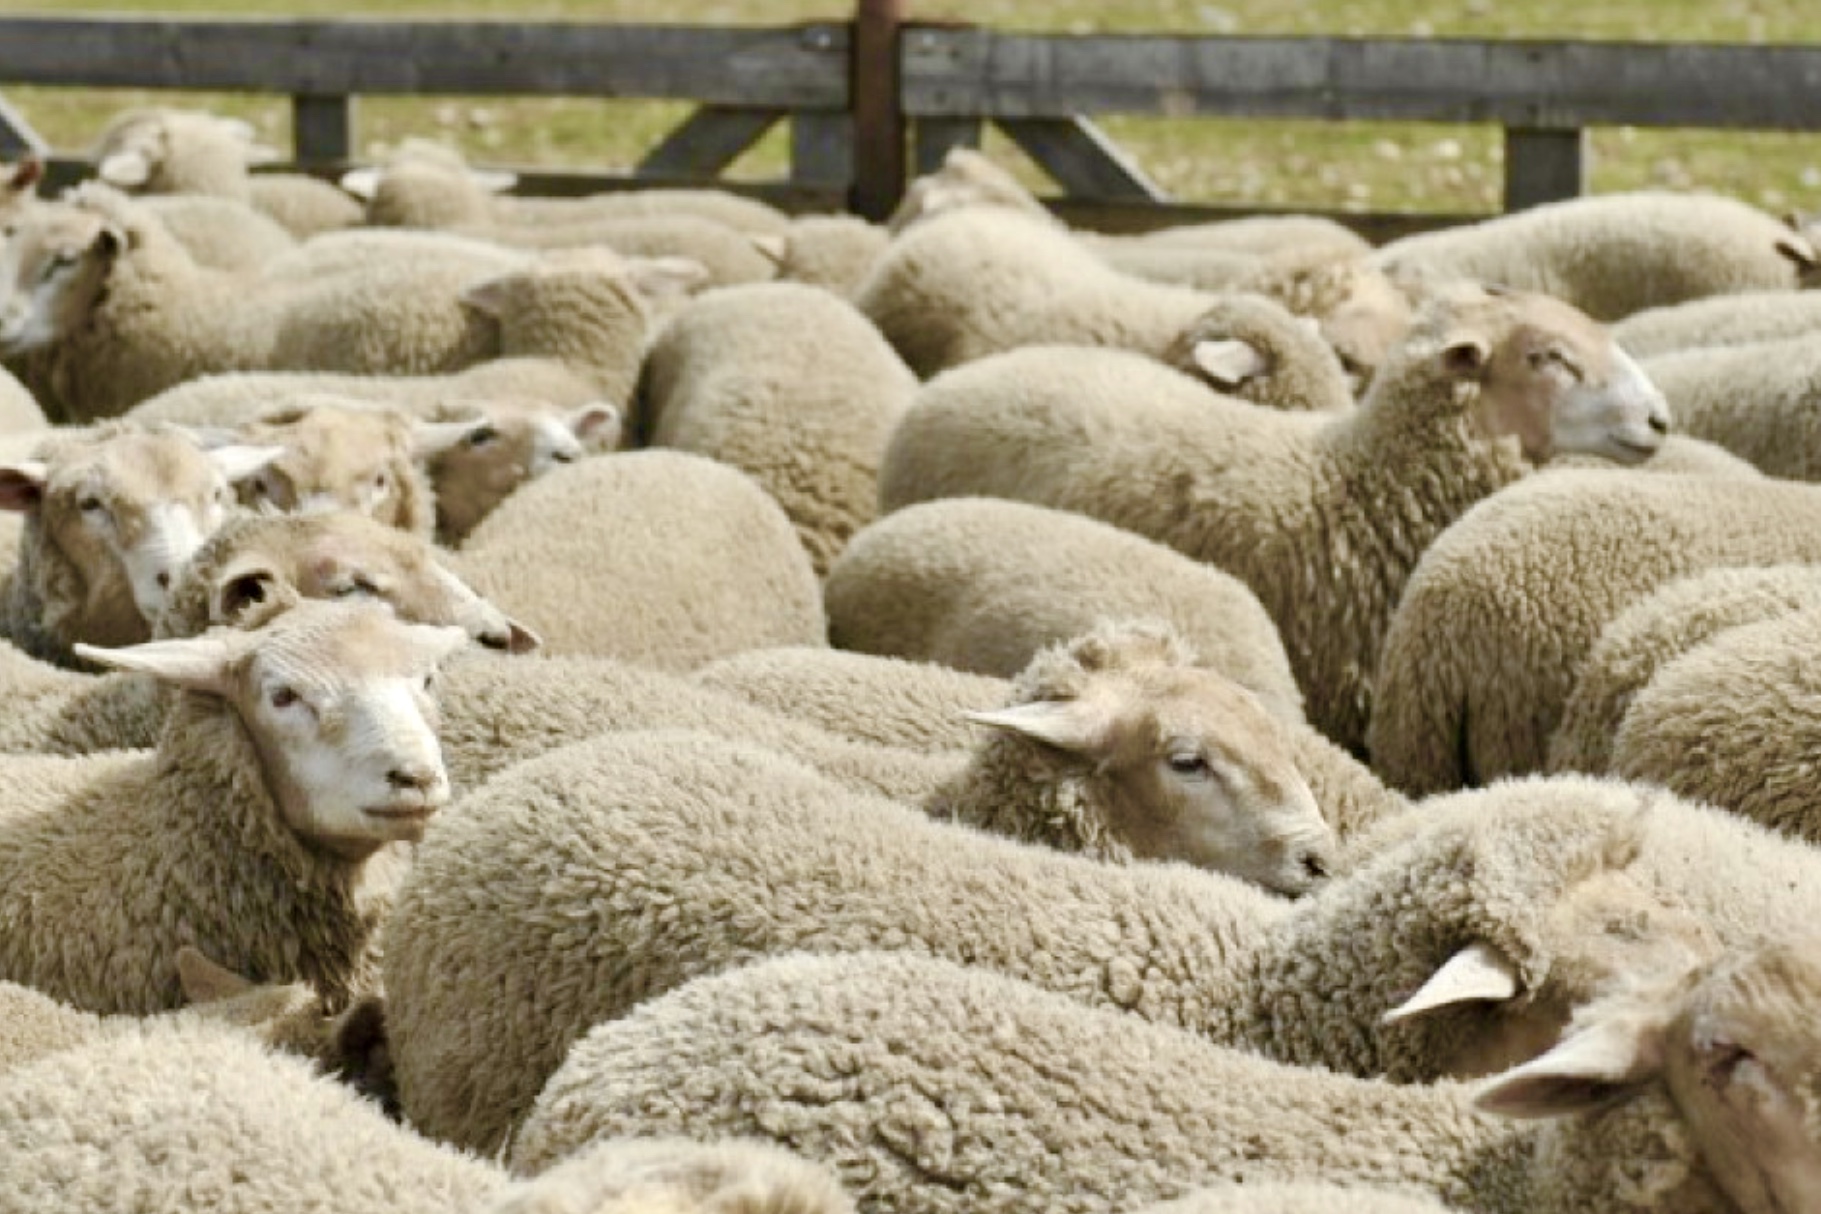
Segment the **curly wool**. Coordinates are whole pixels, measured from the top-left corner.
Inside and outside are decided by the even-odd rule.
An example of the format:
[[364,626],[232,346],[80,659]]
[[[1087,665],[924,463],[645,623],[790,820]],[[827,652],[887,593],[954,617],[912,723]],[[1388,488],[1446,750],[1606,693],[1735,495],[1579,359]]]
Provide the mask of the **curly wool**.
[[1136,1214],[1448,1214],[1449,1208],[1429,1195],[1365,1186],[1342,1186],[1307,1183],[1253,1183],[1202,1188],[1176,1200],[1143,1208]]
[[1670,581],[1715,567],[1821,561],[1821,488],[1781,481],[1682,476],[1639,476],[1619,471],[1558,471],[1508,488],[1469,512],[1422,556],[1385,635],[1367,744],[1374,768],[1391,786],[1419,796],[1540,770],[1581,666],[1602,631],[1625,608]]

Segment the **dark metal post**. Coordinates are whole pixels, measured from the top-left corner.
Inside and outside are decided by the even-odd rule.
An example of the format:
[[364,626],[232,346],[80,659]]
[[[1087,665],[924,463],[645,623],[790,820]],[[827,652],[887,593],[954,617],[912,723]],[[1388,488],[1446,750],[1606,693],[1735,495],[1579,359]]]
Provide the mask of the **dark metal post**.
[[353,100],[346,95],[299,95],[292,97],[294,160],[302,166],[345,163],[353,156]]
[[900,88],[899,45],[904,0],[857,0],[851,43],[850,104],[854,145],[853,179],[849,202],[852,211],[870,220],[883,220],[895,208],[905,189],[906,131]]

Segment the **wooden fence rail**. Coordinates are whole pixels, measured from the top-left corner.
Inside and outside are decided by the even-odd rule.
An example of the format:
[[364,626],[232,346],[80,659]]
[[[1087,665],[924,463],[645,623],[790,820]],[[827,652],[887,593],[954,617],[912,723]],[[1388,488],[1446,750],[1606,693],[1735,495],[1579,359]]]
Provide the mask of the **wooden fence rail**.
[[[978,143],[984,123],[996,123],[1065,187],[1065,206],[1109,225],[1163,223],[1182,214],[1091,123],[1092,114],[1133,114],[1497,124],[1506,130],[1505,201],[1510,209],[1580,192],[1585,176],[1584,130],[1595,125],[1797,130],[1821,128],[1821,47],[1398,39],[1043,35],[904,23],[899,0],[858,0],[853,22],[767,28],[460,22],[166,20],[158,18],[0,17],[0,85],[248,91],[291,95],[297,161],[326,171],[353,159],[355,96],[427,93],[688,99],[701,106],[651,153],[631,178],[539,176],[544,187],[561,189],[714,176],[780,119],[792,124],[792,198],[846,199],[867,215],[884,215],[900,195],[907,167],[928,168],[952,145]],[[31,147],[30,128],[0,100],[0,154]]]

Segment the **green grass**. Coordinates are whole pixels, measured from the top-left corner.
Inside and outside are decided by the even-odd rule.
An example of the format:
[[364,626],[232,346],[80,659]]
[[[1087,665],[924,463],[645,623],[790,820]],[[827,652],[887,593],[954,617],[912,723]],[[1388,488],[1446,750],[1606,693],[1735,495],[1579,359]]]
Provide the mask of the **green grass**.
[[[1809,0],[1095,0],[904,0],[913,17],[1027,30],[1576,38],[1761,42],[1821,41],[1821,19]],[[1498,208],[1501,146],[1496,129],[1470,126],[1113,117],[1102,123],[1158,182],[1180,199],[1233,205],[1388,211],[1486,211]],[[376,98],[358,103],[360,150],[373,155],[407,134],[429,134],[457,143],[478,161],[609,170],[627,169],[689,109],[678,103],[548,99]],[[771,24],[846,17],[848,4],[813,0],[383,0],[358,7],[349,0],[240,0],[101,0],[62,0],[36,6],[0,0],[0,13],[148,12],[311,17],[353,16]],[[1598,191],[1658,186],[1717,189],[1775,209],[1821,206],[1821,135],[1625,129],[1592,132],[1592,184]],[[19,89],[6,93],[59,149],[84,149],[113,109],[152,101],[203,105],[249,118],[281,149],[288,140],[288,107],[280,97]],[[774,177],[783,174],[788,142],[780,127],[735,166],[735,177]],[[1037,185],[1043,179],[1001,138],[987,146]]]

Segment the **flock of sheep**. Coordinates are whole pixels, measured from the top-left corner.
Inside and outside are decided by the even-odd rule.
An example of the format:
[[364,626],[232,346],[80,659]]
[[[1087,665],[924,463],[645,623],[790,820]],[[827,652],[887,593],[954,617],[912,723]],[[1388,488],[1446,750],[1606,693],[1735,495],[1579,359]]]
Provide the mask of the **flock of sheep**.
[[891,223],[797,217],[711,190],[530,201],[430,144],[330,184],[250,172],[249,131],[204,113],[123,114],[96,147],[96,181],[41,199],[32,162],[0,171],[0,507],[0,690],[0,1212],[302,1214],[1222,1214],[1807,1214],[1821,1209],[1821,487],[1821,310],[1814,234],[1713,195],[1590,197],[1374,248],[1326,219],[1276,216],[1105,238],[1064,228],[1008,175],[966,150],[914,184]]

